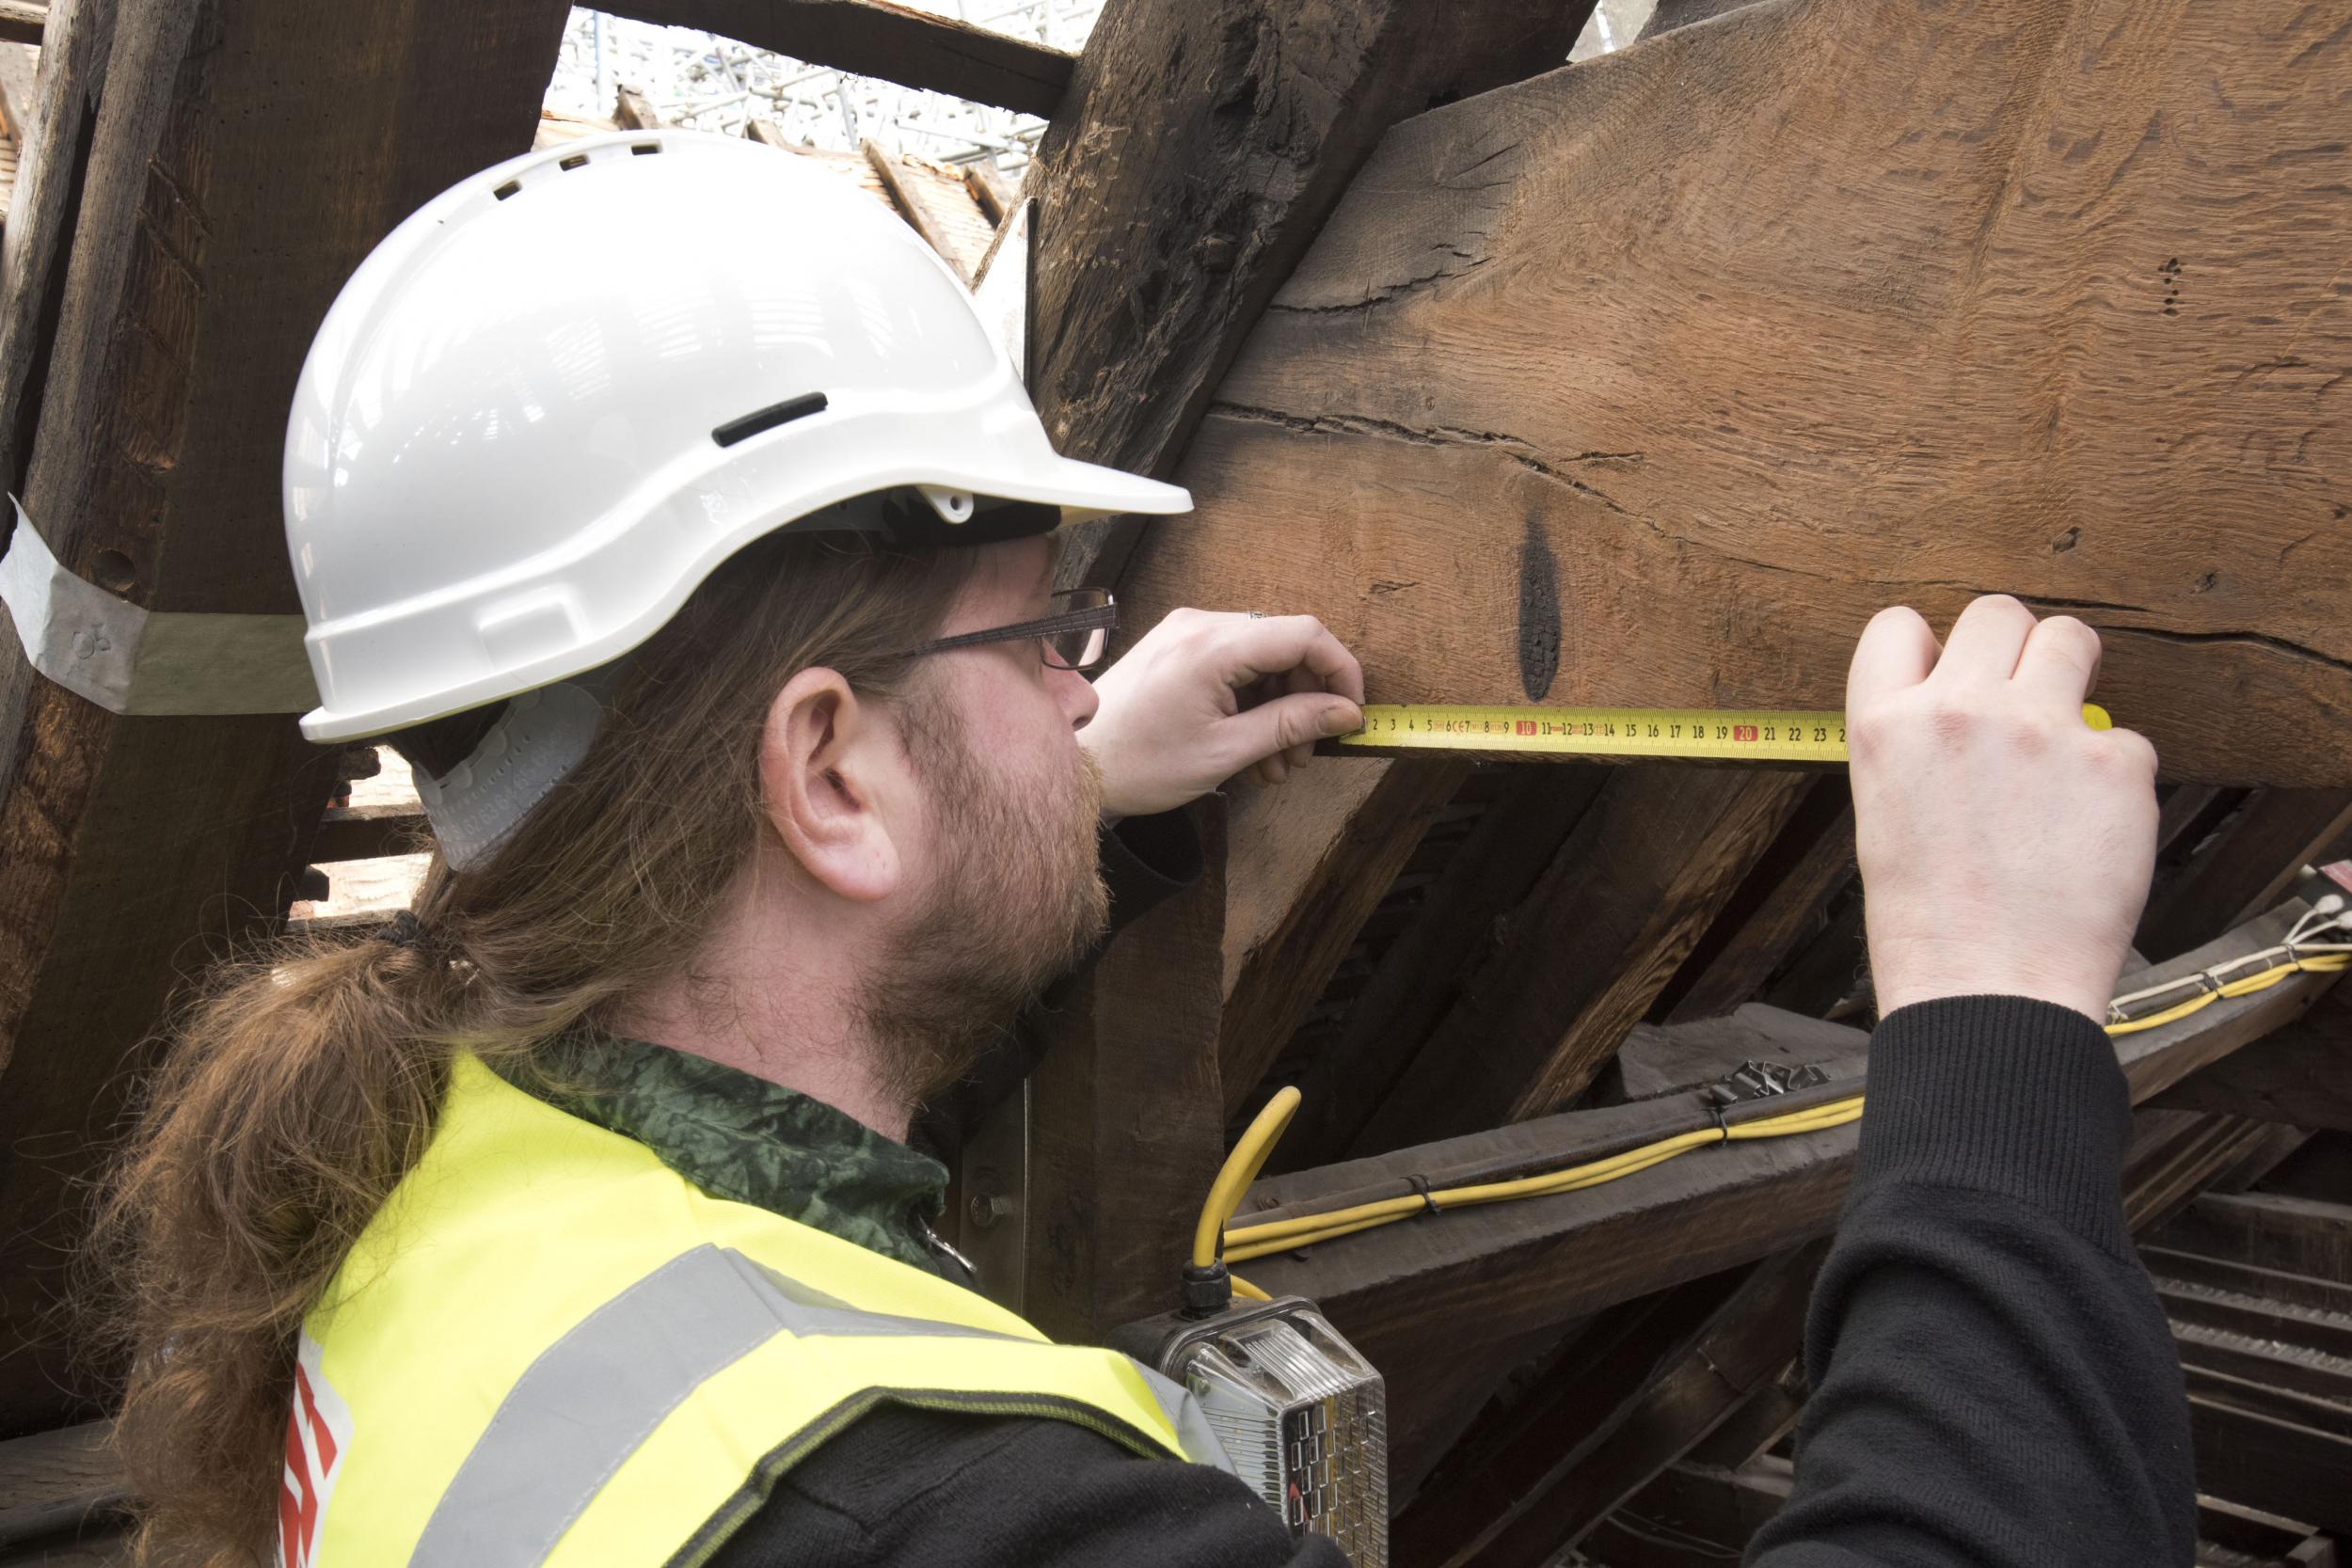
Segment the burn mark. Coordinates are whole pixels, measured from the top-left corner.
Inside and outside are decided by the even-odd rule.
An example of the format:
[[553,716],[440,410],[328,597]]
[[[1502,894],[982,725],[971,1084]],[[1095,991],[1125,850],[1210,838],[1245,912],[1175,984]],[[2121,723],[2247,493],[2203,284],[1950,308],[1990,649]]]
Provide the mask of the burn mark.
[[1556,560],[1545,537],[1536,513],[1531,511],[1526,517],[1525,535],[1519,556],[1518,654],[1523,690],[1530,702],[1540,702],[1548,692],[1557,673],[1562,631]]

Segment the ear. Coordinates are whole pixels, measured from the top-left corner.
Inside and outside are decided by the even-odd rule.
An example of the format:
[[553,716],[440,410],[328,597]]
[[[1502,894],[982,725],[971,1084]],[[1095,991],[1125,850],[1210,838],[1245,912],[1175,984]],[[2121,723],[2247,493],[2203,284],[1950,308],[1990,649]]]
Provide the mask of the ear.
[[797,673],[772,702],[763,732],[759,762],[763,813],[791,853],[818,883],[839,896],[860,903],[886,898],[898,886],[902,861],[880,806],[889,776],[902,762],[873,705],[861,703],[842,676],[831,669],[814,668]]

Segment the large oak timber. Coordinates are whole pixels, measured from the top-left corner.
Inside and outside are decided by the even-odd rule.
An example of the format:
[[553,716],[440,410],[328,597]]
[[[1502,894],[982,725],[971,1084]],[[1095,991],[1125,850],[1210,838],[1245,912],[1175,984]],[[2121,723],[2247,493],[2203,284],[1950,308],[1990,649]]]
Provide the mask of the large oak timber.
[[[27,509],[63,562],[154,610],[294,613],[299,607],[285,556],[278,491],[286,413],[304,352],[332,296],[376,239],[456,178],[529,148],[567,9],[562,0],[483,0],[456,19],[389,0],[349,0],[325,8],[291,0],[146,0],[119,8],[84,0],[56,8],[43,74],[39,197],[45,259],[22,252],[17,220],[7,227],[9,291],[0,321],[0,432],[14,436]],[[274,923],[322,816],[336,753],[305,745],[291,716],[226,719],[117,718],[32,675],[11,636],[0,649],[0,1432],[49,1423],[76,1391],[49,1332],[71,1209],[168,990],[222,942]]]
[[[1549,70],[1566,60],[1594,0],[1109,0],[1099,15],[1062,103],[1039,144],[1023,193],[1041,201],[1033,253],[1029,388],[1057,447],[1070,455],[1164,477],[1175,466],[1240,343],[1392,123],[1437,104]],[[1116,583],[1136,533],[1133,518],[1083,528],[1062,560],[1064,580]],[[1206,608],[1291,610],[1291,604],[1252,593],[1200,600]]]
[[1363,659],[1373,701],[1838,707],[1852,641],[1877,608],[1908,601],[1942,624],[1979,591],[2081,614],[2106,636],[2101,700],[2156,742],[2172,778],[2303,785],[2352,784],[2352,277],[2344,272],[2341,192],[2352,180],[2341,107],[2352,75],[2343,1],[2245,17],[2182,0],[1999,0],[1958,10],[1931,1],[1772,0],[1405,122],[1388,135],[1237,357],[1178,475],[1200,502],[1188,526],[1150,533],[1124,586],[1142,610],[1183,601],[1272,603],[1319,613]]
[[[1315,1298],[1344,1334],[1392,1379],[1391,1402],[1403,1407],[1422,1364],[1476,1354],[1461,1326],[1476,1323],[1480,1339],[1502,1343],[1630,1298],[1756,1259],[1827,1233],[1842,1200],[1856,1138],[1851,1125],[1823,1132],[1706,1148],[1589,1191],[1493,1205],[1387,1226],[1299,1252],[1253,1259],[1248,1274],[1263,1290]],[[1249,1221],[1284,1217],[1411,1191],[1407,1178],[1422,1175],[1439,1185],[1467,1173],[1542,1161],[1565,1164],[1705,1122],[1700,1096],[1683,1093],[1627,1105],[1576,1112],[1331,1166],[1261,1180],[1241,1211]],[[2269,990],[2217,1002],[2186,1019],[2117,1040],[2135,1102],[2145,1100],[2196,1069],[2300,1016],[2333,978],[2318,974],[2293,977]],[[2130,978],[2137,987],[2273,943],[2304,907],[2292,903],[2191,955]],[[1788,1099],[1789,1107],[1854,1090],[1858,1056],[1828,1064],[1835,1084]]]
[[613,0],[604,10],[636,20],[705,31],[807,62],[1042,117],[1054,115],[1069,83],[1074,61],[1071,54],[1008,34],[881,0]]

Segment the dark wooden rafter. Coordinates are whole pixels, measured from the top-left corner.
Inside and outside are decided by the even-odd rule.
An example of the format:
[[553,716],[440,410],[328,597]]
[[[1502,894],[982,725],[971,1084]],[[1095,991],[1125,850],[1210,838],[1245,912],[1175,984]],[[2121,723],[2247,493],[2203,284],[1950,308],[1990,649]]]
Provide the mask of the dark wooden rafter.
[[[1498,1342],[1777,1252],[1827,1233],[1841,1200],[1855,1142],[1851,1126],[1799,1138],[1738,1144],[1675,1161],[1588,1192],[1499,1205],[1377,1228],[1299,1254],[1252,1259],[1247,1272],[1263,1289],[1311,1295],[1400,1386],[1394,1397],[1402,1403],[1422,1363],[1474,1355],[1454,1326],[1472,1318]],[[1250,1221],[1288,1216],[1410,1190],[1406,1179],[1418,1174],[1433,1182],[1567,1164],[1705,1122],[1700,1097],[1687,1094],[1556,1117],[1259,1182],[1243,1212]],[[2118,1050],[2136,1100],[2145,1100],[2195,1069],[2301,1015],[2331,978],[2316,974],[2292,978],[2272,990],[2221,1002],[2169,1026],[2121,1037]],[[2273,943],[2301,907],[2289,906],[2181,960],[2133,977],[2138,984]],[[1852,1054],[1828,1064],[1836,1082],[1789,1099],[1789,1107],[1854,1090],[1863,1037],[1855,1031]]]
[[1454,797],[1469,768],[1450,759],[1316,759],[1277,789],[1234,786],[1230,826],[1224,1006],[1220,1025],[1221,1072],[1228,1114],[1241,1110],[1342,961],[1376,904],[1390,892],[1435,816]]
[[2274,904],[2309,862],[2330,857],[2352,840],[2352,790],[2272,788],[2253,791],[2196,850],[2183,869],[2155,887],[2139,926],[2137,945],[2151,957],[2166,957],[2188,949]]
[[803,61],[1045,118],[1057,112],[1076,60],[1066,51],[882,0],[619,0],[604,8],[625,18],[705,31]]
[[1614,770],[1513,920],[1511,934],[1486,968],[1464,983],[1459,1002],[1435,1027],[1362,1136],[1367,1148],[1396,1148],[1557,1111],[1574,1102],[1643,1017],[1798,803],[1810,780],[1796,773],[1644,767]]
[[[1240,345],[1390,125],[1428,107],[1562,65],[1592,8],[1592,0],[1465,0],[1435,7],[1414,0],[1110,0],[1100,14],[1064,101],[1039,147],[1023,194],[1041,200],[1035,255],[1031,393],[1058,449],[1074,456],[1163,477],[1173,469]],[[1067,579],[1117,582],[1137,534],[1132,519],[1089,527],[1063,559]],[[1151,123],[1137,122],[1139,104],[1155,106]],[[1252,600],[1206,608],[1256,608]]]
[[2340,988],[2322,999],[2304,1018],[2180,1082],[2156,1101],[2167,1107],[2230,1113],[2301,1128],[2352,1132],[2352,990]]
[[[152,610],[289,613],[298,610],[278,512],[285,411],[314,326],[354,265],[398,220],[459,177],[529,147],[566,14],[561,0],[485,0],[453,29],[411,8],[368,1],[321,9],[282,0],[72,1],[53,8],[41,75],[40,126],[5,236],[9,294],[0,306],[0,435],[9,473],[54,551],[70,566]],[[0,1201],[0,1296],[14,1354],[0,1363],[0,1426],[22,1431],[67,1410],[74,1388],[49,1324],[72,1196],[119,1103],[129,1066],[203,942],[268,927],[302,867],[330,789],[335,752],[307,747],[290,716],[210,720],[117,718],[34,676],[9,638],[0,664],[0,1138],[11,1158]]]
[[1755,871],[1729,900],[1684,965],[1658,998],[1651,1014],[1661,1022],[1680,1022],[1723,1016],[1756,996],[1772,974],[1802,942],[1818,934],[1826,922],[1825,908],[1856,876],[1854,830],[1850,793],[1842,775],[1817,780]]
[[421,810],[413,804],[391,802],[388,803],[328,808],[312,842],[309,860],[315,864],[366,860],[431,848],[431,830]]
[[50,7],[36,0],[0,0],[0,43],[41,45],[44,40],[46,24]]

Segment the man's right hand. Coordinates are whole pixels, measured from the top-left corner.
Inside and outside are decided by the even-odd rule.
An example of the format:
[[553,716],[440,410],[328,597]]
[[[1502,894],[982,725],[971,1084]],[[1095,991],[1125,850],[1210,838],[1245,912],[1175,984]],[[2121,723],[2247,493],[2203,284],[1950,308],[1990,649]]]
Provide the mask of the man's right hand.
[[2149,890],[2157,817],[2154,749],[2128,730],[2092,731],[2080,715],[2101,658],[2097,634],[2071,616],[2040,621],[2014,597],[1986,596],[1967,606],[1941,649],[1926,621],[1909,608],[1883,610],[1863,633],[1850,671],[1847,711],[1851,770],[1870,957],[1879,1013],[1952,994],[2012,994],[2058,1003],[2102,1022]]

